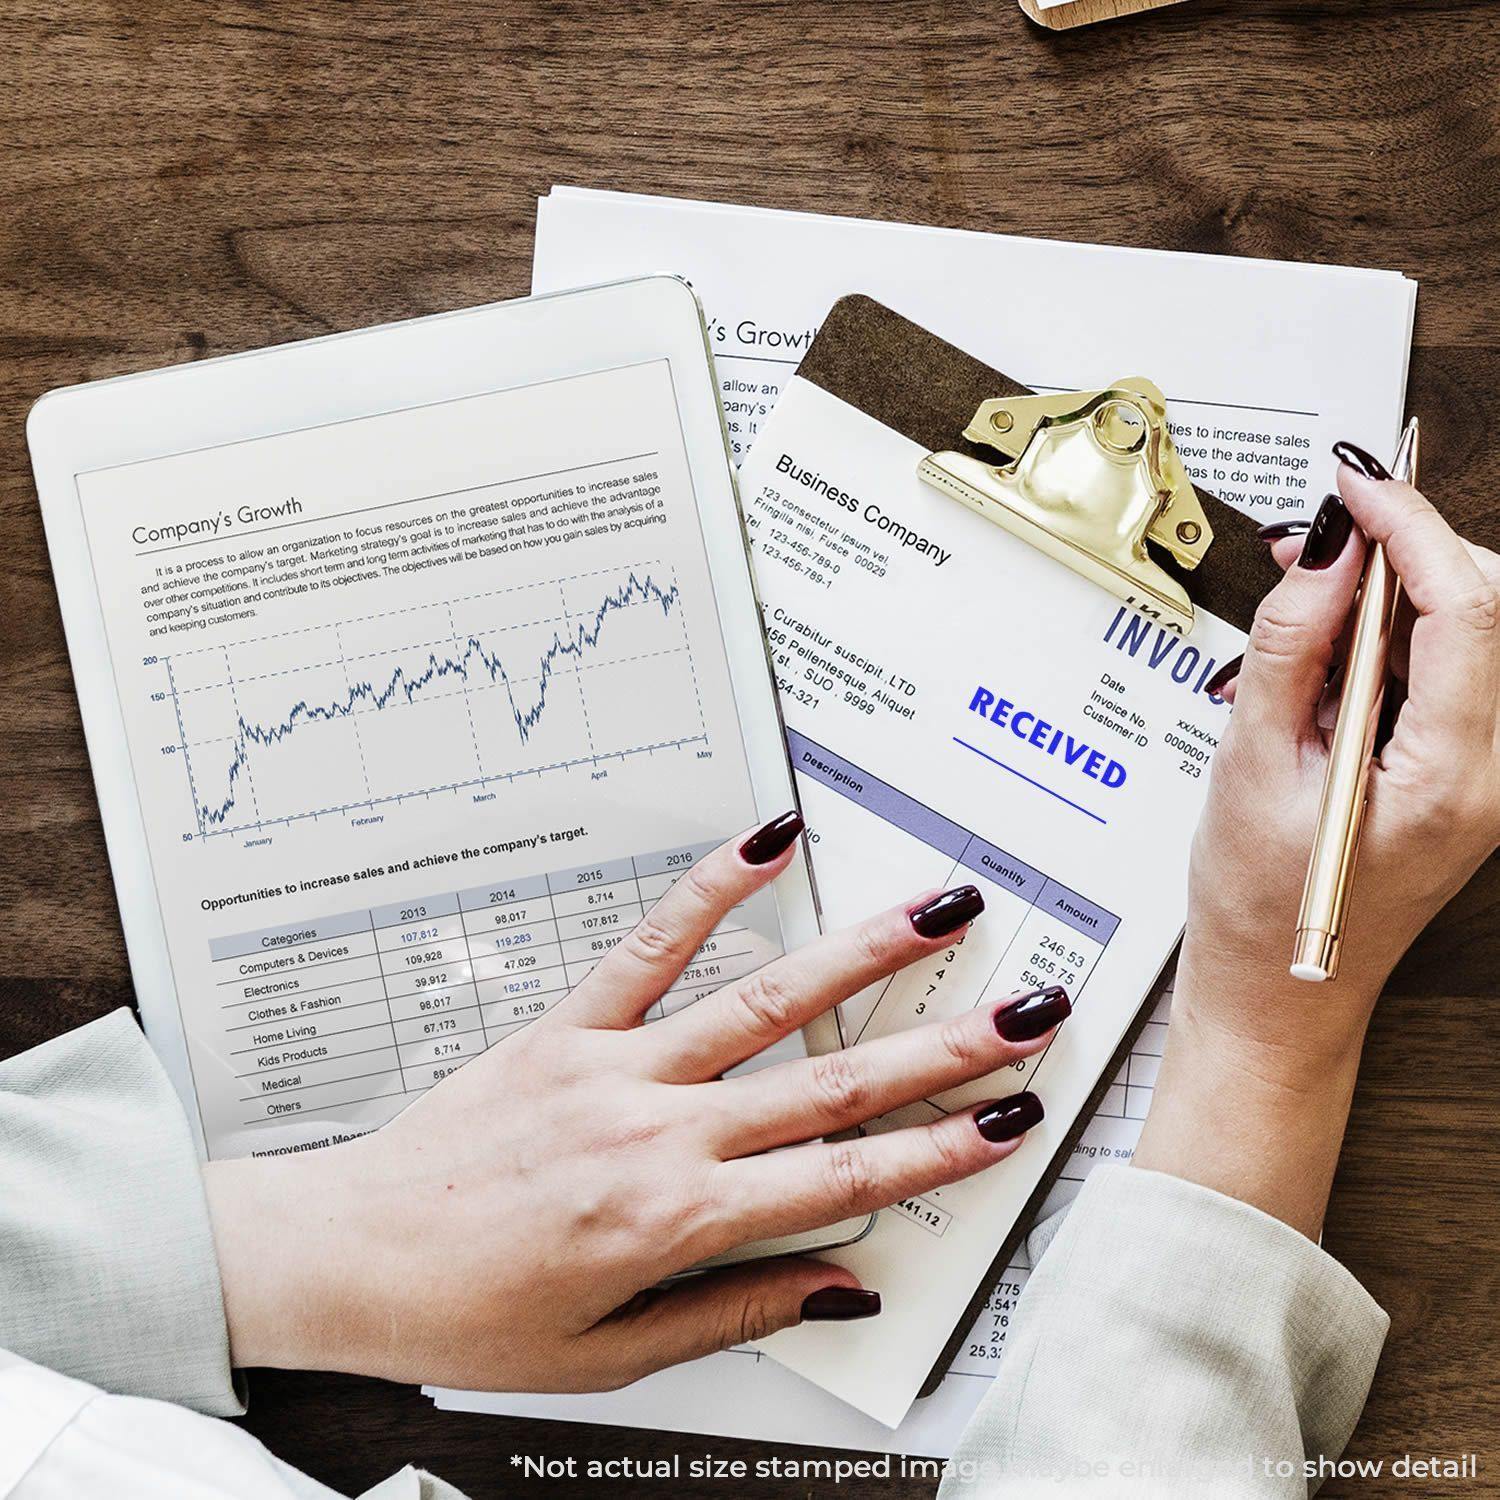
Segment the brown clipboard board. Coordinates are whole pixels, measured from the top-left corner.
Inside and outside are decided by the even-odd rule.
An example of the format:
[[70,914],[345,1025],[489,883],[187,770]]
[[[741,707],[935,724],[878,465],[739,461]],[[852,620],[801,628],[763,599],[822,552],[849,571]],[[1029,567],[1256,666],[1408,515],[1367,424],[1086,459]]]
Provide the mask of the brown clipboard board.
[[[852,293],[835,303],[795,373],[928,450],[956,449],[982,454],[960,436],[983,400],[1029,393],[1028,389],[866,295]],[[1247,633],[1259,602],[1282,575],[1250,519],[1201,489],[1196,490],[1215,537],[1198,568],[1186,572],[1163,555],[1156,559],[1184,583],[1194,602]],[[1114,1054],[995,1257],[919,1391],[918,1399],[934,1391],[1036,1216],[1148,1020],[1159,974]],[[1175,960],[1175,950],[1163,966],[1163,975]]]

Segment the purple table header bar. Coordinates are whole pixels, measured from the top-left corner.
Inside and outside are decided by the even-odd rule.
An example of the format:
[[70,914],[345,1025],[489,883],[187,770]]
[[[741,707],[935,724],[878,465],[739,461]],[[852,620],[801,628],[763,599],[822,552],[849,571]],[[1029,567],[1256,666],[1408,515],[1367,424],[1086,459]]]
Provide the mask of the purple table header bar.
[[1029,903],[1034,903],[1044,889],[1046,877],[1028,865],[976,836],[972,836],[960,861],[965,867],[992,883],[1016,894]]
[[1094,938],[1102,944],[1108,942],[1118,927],[1120,919],[1101,907],[1049,878],[1046,882],[1037,904],[1038,910],[1061,920],[1079,932]]
[[971,838],[969,832],[893,787],[789,728],[786,734],[794,769],[829,787],[888,822],[958,861]]
[[1014,893],[1043,912],[1104,945],[1120,925],[1116,916],[941,815],[794,730],[786,730],[794,769],[829,787],[879,817],[942,852],[986,880]]

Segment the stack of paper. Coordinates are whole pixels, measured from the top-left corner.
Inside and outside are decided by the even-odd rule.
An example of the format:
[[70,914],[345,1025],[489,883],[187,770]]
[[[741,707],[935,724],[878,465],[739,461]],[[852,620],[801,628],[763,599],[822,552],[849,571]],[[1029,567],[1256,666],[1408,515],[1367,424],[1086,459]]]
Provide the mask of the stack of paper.
[[706,308],[732,440],[739,453],[746,451],[831,304],[847,292],[864,292],[1036,390],[1097,388],[1125,375],[1147,375],[1166,393],[1177,449],[1196,481],[1262,520],[1315,507],[1334,477],[1331,443],[1344,436],[1380,450],[1400,428],[1417,283],[1391,272],[1066,243],[558,187],[539,202],[532,289],[541,293],[648,272],[674,271],[691,281]]
[[[1166,391],[1178,450],[1197,481],[1260,519],[1311,512],[1333,480],[1332,442],[1347,436],[1375,449],[1390,445],[1400,424],[1417,287],[1396,273],[1112,248],[557,188],[539,206],[533,290],[544,291],[669,270],[690,280],[705,304],[732,442],[743,457],[832,302],[850,290],[868,293],[1037,390],[1100,387],[1124,375],[1147,375]],[[862,1412],[753,1352],[729,1352],[602,1397],[547,1397],[436,1392],[440,1406],[827,1445],[946,1455],[989,1384],[1027,1268],[1016,1265],[1004,1277],[942,1386],[900,1419],[922,1370],[906,1372],[875,1401],[853,1390]],[[1148,1103],[1165,1030],[1166,997],[1077,1148],[1048,1208],[1065,1204],[1097,1161],[1129,1159]]]

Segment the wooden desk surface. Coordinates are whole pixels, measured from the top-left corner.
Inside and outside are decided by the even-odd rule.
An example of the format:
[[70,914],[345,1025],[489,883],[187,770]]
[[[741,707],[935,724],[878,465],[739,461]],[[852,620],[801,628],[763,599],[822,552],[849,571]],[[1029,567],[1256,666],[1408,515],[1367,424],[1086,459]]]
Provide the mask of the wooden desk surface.
[[[1427,486],[1500,493],[1500,99],[1493,82],[1500,46],[1492,5],[1451,0],[1204,0],[1065,35],[1034,29],[1012,4],[590,3],[448,0],[351,6],[334,0],[11,1],[0,20],[10,82],[3,94],[5,219],[0,229],[0,512],[6,558],[0,577],[0,986],[0,1049],[15,1051],[131,1000],[131,988],[23,436],[26,408],[48,387],[527,292],[535,197],[557,181],[1125,244],[1398,267],[1422,281],[1410,391],[1424,427]],[[1500,1345],[1492,1338],[1500,1285],[1500,878],[1494,861],[1399,971],[1372,1034],[1326,1240],[1392,1313],[1394,1328],[1352,1455],[1490,1452],[1500,1424]],[[512,1479],[511,1452],[661,1455],[679,1447],[752,1456],[754,1445],[436,1414],[416,1393],[351,1379],[257,1376],[249,1425],[281,1455],[341,1490],[357,1491],[408,1460],[429,1466],[478,1496],[577,1492],[576,1487]],[[840,1493],[924,1496],[931,1484],[895,1481]],[[1390,1481],[1359,1486],[1359,1497],[1438,1492]],[[769,1482],[737,1488],[745,1497],[827,1492]],[[654,1496],[661,1486],[636,1482],[587,1492]],[[727,1488],[681,1481],[674,1496],[724,1496]]]

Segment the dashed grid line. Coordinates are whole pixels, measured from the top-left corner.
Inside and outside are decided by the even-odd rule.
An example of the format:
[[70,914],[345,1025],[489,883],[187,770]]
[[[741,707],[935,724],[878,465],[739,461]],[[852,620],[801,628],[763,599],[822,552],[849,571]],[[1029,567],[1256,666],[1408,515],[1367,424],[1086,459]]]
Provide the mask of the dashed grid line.
[[[360,761],[362,776],[365,786],[367,797],[372,795],[372,788],[369,781],[367,765],[365,760],[362,741],[357,723],[351,726]],[[343,671],[346,690],[352,693],[352,687],[343,653],[340,624],[336,621],[333,626],[335,641],[339,651],[339,661]],[[349,714],[351,720],[358,716]]]
[[393,803],[397,803],[501,781],[512,781],[522,777],[626,758],[633,755],[680,748],[692,744],[707,744],[709,736],[705,733],[687,737],[554,762],[544,765],[414,789],[386,796],[331,805],[281,817],[209,830],[202,834],[204,838],[285,824]]
[[179,733],[179,740],[195,812],[198,817],[200,836],[203,830],[201,811],[201,804],[197,795],[192,773],[191,758],[188,752],[185,728],[181,715],[181,707],[174,681],[170,657],[163,657],[163,662],[166,667],[176,720]]
[[[484,766],[472,713],[472,707],[469,697],[469,684],[466,674],[462,682],[461,690],[475,755],[476,769],[482,777],[484,773]],[[451,638],[455,649],[462,649],[458,640],[451,602],[447,607]],[[492,682],[491,686],[497,685]],[[351,713],[350,717],[356,716]],[[509,679],[513,681],[520,679]]]
[[[465,693],[474,694],[498,690],[502,684],[483,681],[477,686],[446,693],[423,693],[420,703],[394,701],[384,709],[368,709],[353,711],[340,717],[351,719],[446,701]],[[625,665],[690,652],[687,647],[671,647],[656,651],[639,653],[605,662],[584,664],[566,670],[569,674],[587,672],[602,668]],[[187,742],[189,748],[235,741],[237,735],[206,735]],[[511,684],[522,684],[540,680],[540,674],[526,674],[509,677]],[[298,667],[271,675],[286,675],[304,670]],[[243,686],[249,679],[236,678],[236,684]],[[395,651],[374,654],[402,654],[398,647]],[[349,659],[356,663],[366,658],[354,657]],[[228,687],[226,683],[212,685],[216,688]],[[445,640],[429,644],[450,644]],[[319,665],[333,666],[339,663],[331,662]],[[185,692],[202,691],[206,689],[189,689]]]
[[[223,652],[227,682],[230,690],[231,700],[238,722],[241,717],[229,654],[229,649],[227,645],[220,648]],[[247,760],[245,766],[247,785],[251,793],[252,809],[256,815],[247,826],[260,827],[258,799],[255,791],[253,769]],[[206,831],[202,805],[196,805],[200,836]]]
[[[407,643],[401,646],[366,651],[346,658],[341,655],[329,660],[312,662],[252,675],[239,674],[234,682],[241,687],[307,671],[337,666],[344,662],[356,664],[381,658],[450,644],[454,637],[449,633],[427,640]],[[533,629],[537,626],[562,623],[568,616],[544,616],[517,624],[478,626],[476,630],[487,635],[500,635],[514,631]],[[217,682],[176,689],[179,697],[186,697],[196,693],[219,690],[230,685],[226,682]],[[430,609],[439,607],[435,604],[390,611],[391,615],[413,612],[413,608]],[[235,643],[240,646],[281,638],[273,636]],[[622,612],[645,607],[644,602],[621,606]],[[532,675],[512,676],[511,681],[520,682],[534,680]],[[305,627],[305,631],[326,630],[334,626]],[[338,626],[360,622],[352,619],[337,622]],[[637,564],[632,567],[647,568],[652,564]],[[382,614],[359,619],[385,618]],[[301,630],[287,634],[305,633]],[[222,648],[203,648],[217,651]]]
[[694,658],[689,642],[685,614],[685,603],[679,593],[678,603],[679,625],[682,633],[683,645],[681,649],[686,653],[690,678],[693,688],[695,700],[698,710],[700,725],[706,729],[706,717],[704,711],[700,686]]
[[[562,576],[558,578],[528,582],[456,597],[450,603],[458,604],[578,580],[641,570],[660,565],[660,559],[626,563]],[[431,602],[372,612],[365,615],[348,617],[340,622],[345,625],[361,624],[371,620],[398,617],[405,614],[431,610],[434,606]],[[250,637],[235,643],[236,648],[278,640],[326,629],[326,624],[299,627],[258,637]],[[173,653],[173,660],[223,649],[219,647],[201,647]],[[532,621],[513,628],[524,628],[539,622]]]
[[[580,706],[590,753],[594,754],[596,749],[582,679],[579,674],[581,663],[575,661],[572,670],[578,692]],[[569,614],[566,593],[563,583],[559,582],[558,589],[562,603],[564,624],[571,624],[571,618]],[[680,610],[680,597],[678,602]]]

